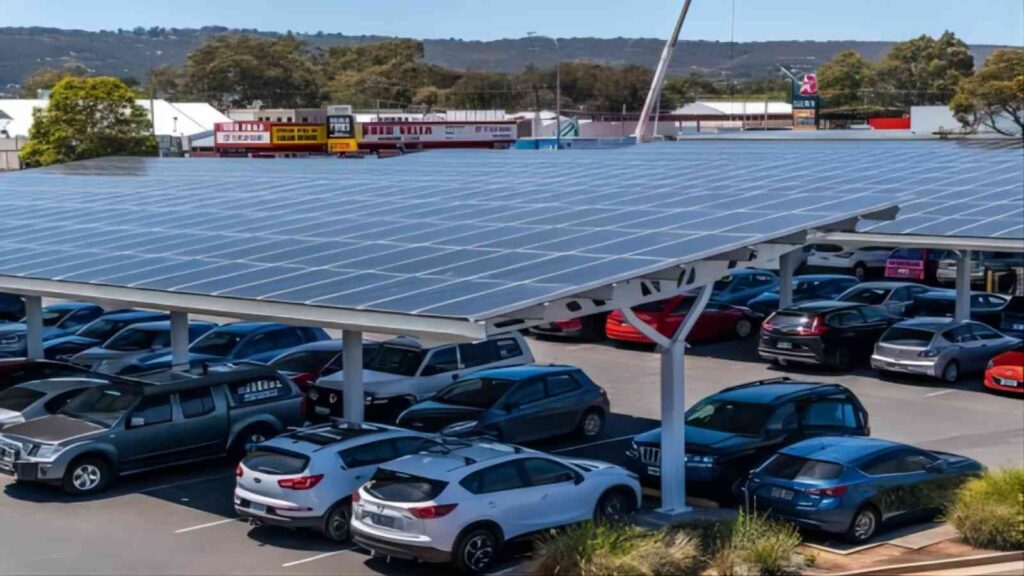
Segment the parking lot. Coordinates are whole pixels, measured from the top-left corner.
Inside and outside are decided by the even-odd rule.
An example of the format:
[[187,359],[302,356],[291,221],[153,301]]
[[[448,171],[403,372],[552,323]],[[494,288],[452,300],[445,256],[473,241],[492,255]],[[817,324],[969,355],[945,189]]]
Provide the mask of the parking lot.
[[[233,467],[221,461],[160,471],[123,479],[110,491],[90,499],[74,499],[52,488],[2,481],[0,540],[4,553],[0,571],[5,574],[47,574],[72,572],[86,574],[199,574],[222,573],[271,574],[425,574],[429,568],[402,561],[387,562],[351,548],[335,545],[312,533],[250,526],[236,519],[232,504]],[[728,385],[764,378],[781,376],[842,383],[858,394],[871,416],[872,435],[970,456],[989,466],[1024,465],[1024,403],[1021,399],[990,394],[981,387],[980,376],[969,376],[952,388],[922,379],[879,380],[871,369],[861,368],[849,375],[774,369],[757,358],[753,339],[694,346],[686,359],[687,405]],[[567,455],[621,462],[630,435],[656,427],[659,413],[659,356],[644,349],[530,339],[537,361],[577,364],[609,392],[613,414],[600,439],[582,445],[575,438],[565,438],[533,446]]]

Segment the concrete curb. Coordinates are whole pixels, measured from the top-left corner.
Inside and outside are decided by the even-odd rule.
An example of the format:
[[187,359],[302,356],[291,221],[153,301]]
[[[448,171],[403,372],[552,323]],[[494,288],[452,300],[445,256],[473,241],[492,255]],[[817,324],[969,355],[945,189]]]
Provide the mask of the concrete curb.
[[1017,561],[1024,561],[1024,551],[1013,551],[978,555],[960,558],[885,566],[832,574],[832,576],[899,576],[911,573],[961,568],[966,568]]

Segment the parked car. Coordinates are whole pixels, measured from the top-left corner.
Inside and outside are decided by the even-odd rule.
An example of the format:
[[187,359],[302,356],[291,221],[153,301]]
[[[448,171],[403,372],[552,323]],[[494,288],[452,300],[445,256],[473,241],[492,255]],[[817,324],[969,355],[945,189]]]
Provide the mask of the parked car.
[[181,373],[167,383],[119,382],[90,388],[76,396],[55,414],[11,426],[0,432],[0,473],[12,475],[19,481],[57,484],[71,494],[89,494],[100,492],[117,476],[190,461],[242,453],[246,445],[263,441],[303,422],[300,407],[301,393],[290,380],[270,368],[259,368],[195,378]]
[[46,340],[43,344],[44,358],[60,361],[69,361],[77,354],[105,342],[125,328],[139,323],[168,320],[170,316],[166,313],[138,310],[121,310],[104,314],[74,333]]
[[847,249],[837,245],[821,244],[816,244],[811,246],[806,259],[807,266],[812,269],[840,269],[852,273],[858,280],[863,281],[871,274],[883,272],[892,249],[888,247],[871,246]]
[[[727,499],[734,497],[749,473],[781,448],[808,438],[836,435],[868,436],[870,432],[868,413],[853,392],[838,384],[792,381],[788,377],[747,383],[727,388],[702,400],[686,411],[686,478],[688,489]],[[630,459],[632,468],[645,484],[656,486],[660,483],[661,461],[661,428],[634,437],[627,455]]]
[[918,283],[891,281],[861,283],[849,289],[834,299],[838,301],[872,305],[879,307],[892,316],[905,317],[907,308],[917,296],[933,289]]
[[[137,323],[124,328],[100,345],[85,350],[71,357],[68,362],[103,373],[116,374],[135,360],[158,351],[171,349],[171,325],[169,320]],[[193,342],[214,328],[218,325],[211,322],[191,321],[188,328],[189,342]]]
[[[1002,252],[981,252],[975,254],[971,261],[970,281],[972,285],[984,287],[986,283],[985,274],[988,270],[995,272],[1005,272],[1014,268],[1024,266],[1024,255],[1018,253]],[[938,283],[946,285],[955,284],[957,274],[959,259],[955,253],[948,253],[945,258],[939,261],[936,275]]]
[[845,437],[824,437],[805,441],[786,447],[752,473],[746,487],[751,501],[756,507],[805,527],[842,535],[852,543],[862,543],[871,539],[884,524],[934,516],[952,499],[958,487],[966,480],[982,471],[980,463],[962,456],[926,450],[881,439]]
[[876,307],[848,302],[820,301],[805,303],[776,312],[762,324],[758,352],[761,358],[777,364],[794,363],[834,368],[840,370],[851,369],[857,362],[867,360],[871,353],[872,347],[884,331],[899,320]]
[[379,464],[407,455],[417,453],[439,444],[428,435],[378,424],[351,423],[339,421],[294,431],[253,446],[237,467],[234,506],[239,516],[257,524],[317,530],[332,540],[341,542],[349,539],[352,494],[373,476]]
[[[840,295],[859,283],[858,279],[852,276],[818,274],[797,276],[793,278],[793,297],[792,304],[798,304],[804,302],[818,300],[833,300]],[[780,296],[778,288],[764,293],[754,298],[747,303],[748,308],[763,316],[767,316],[778,309]]]
[[[764,317],[747,308],[718,302],[710,301],[694,325],[690,335],[686,338],[688,342],[702,342],[733,337],[748,337]],[[637,317],[653,327],[661,334],[672,337],[684,321],[696,300],[694,295],[680,295],[669,299],[640,305],[632,308]],[[649,338],[627,322],[621,310],[615,310],[608,317],[606,331],[608,338],[617,341],[644,344],[653,344]]]
[[1002,321],[999,328],[1002,333],[1019,338],[1024,340],[1024,296],[1012,296],[1002,310]]
[[56,414],[60,409],[81,392],[89,388],[111,383],[109,379],[80,377],[73,377],[31,381],[14,386],[0,392],[0,429],[44,416]]
[[[322,328],[296,327],[278,323],[252,322],[238,322],[217,327],[208,332],[190,345],[188,350],[190,367],[199,370],[205,365],[225,364],[238,361],[249,360],[259,363],[266,363],[285,351],[300,345],[330,339]],[[173,355],[169,352],[157,352],[135,359],[119,371],[121,375],[129,375],[171,368]]]
[[[343,345],[341,340],[323,340],[299,346],[286,351],[271,360],[268,365],[280,371],[291,378],[299,387],[305,391],[319,378],[337,373],[343,370]],[[364,364],[373,358],[379,348],[379,342],[371,341],[363,341],[363,348]]]
[[56,378],[87,376],[93,373],[81,367],[65,363],[43,360],[30,360],[23,358],[14,358],[12,359],[0,359],[0,391],[12,386],[31,381]]
[[936,284],[938,265],[939,261],[953,257],[955,258],[955,254],[946,250],[940,250],[913,248],[902,248],[892,251],[887,260],[885,270],[885,278],[889,279],[918,281],[928,284]]
[[[367,417],[374,420],[393,422],[404,410],[421,401],[429,399],[447,385],[458,380],[465,372],[497,367],[531,363],[535,360],[525,340],[517,331],[474,343],[425,346],[413,338],[397,338],[384,342],[374,356],[364,363],[363,376],[367,408]],[[343,371],[319,379],[315,385],[307,391],[308,407],[312,409],[311,420],[343,416]]]
[[0,323],[13,322],[17,321],[25,316],[25,307],[23,299],[19,295],[4,293],[0,293]]
[[[956,305],[956,290],[935,289],[916,296],[906,310],[906,316],[911,317],[954,317]],[[1001,326],[1003,310],[1010,299],[1000,295],[985,293],[972,293],[970,297],[971,319],[995,327]]]
[[528,365],[492,369],[475,372],[444,388],[430,400],[416,404],[402,413],[396,421],[399,426],[426,432],[441,432],[447,435],[493,435],[504,441],[518,443],[548,438],[575,432],[586,438],[595,438],[600,434],[610,410],[607,393],[590,379],[581,369],[571,366],[547,365]]
[[712,299],[719,303],[742,306],[758,295],[769,290],[777,289],[779,282],[778,276],[771,271],[759,269],[737,269],[714,283]]
[[895,372],[923,375],[942,379],[951,383],[957,381],[961,374],[984,370],[988,362],[994,357],[1018,345],[1022,341],[1002,334],[988,326],[974,321],[960,321],[944,318],[916,318],[898,323],[885,332],[876,345],[871,361],[873,367],[882,372]]
[[605,340],[605,327],[609,313],[605,312],[564,321],[552,322],[534,326],[529,329],[531,334],[550,337],[594,341]]
[[[43,342],[56,338],[74,333],[103,314],[105,310],[94,304],[82,302],[63,302],[44,307],[42,311],[43,329]],[[24,357],[27,353],[27,326],[23,317],[19,322],[0,325],[0,358]]]
[[624,517],[637,509],[642,495],[635,475],[618,466],[602,462],[562,458],[503,444],[476,442],[442,446],[427,453],[407,456],[381,465],[370,480],[353,495],[352,535],[355,543],[379,556],[413,559],[431,563],[452,563],[462,573],[482,573],[492,566],[504,543],[554,528],[596,519]]
[[1003,353],[990,360],[987,366],[984,381],[985,386],[993,390],[1024,394],[1024,345],[1018,344],[1016,348]]

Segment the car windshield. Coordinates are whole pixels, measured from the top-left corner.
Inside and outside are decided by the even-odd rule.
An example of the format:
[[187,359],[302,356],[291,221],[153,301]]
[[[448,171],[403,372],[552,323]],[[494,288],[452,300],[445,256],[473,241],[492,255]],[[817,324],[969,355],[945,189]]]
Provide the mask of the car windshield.
[[891,328],[883,334],[881,341],[890,344],[907,346],[924,347],[928,346],[933,339],[934,333],[924,330],[897,326]]
[[98,319],[88,325],[79,332],[78,336],[104,342],[130,324],[122,320]]
[[485,378],[475,378],[454,383],[444,389],[437,395],[436,400],[447,404],[478,408],[491,408],[511,387],[514,383],[508,380]]
[[271,362],[270,366],[282,372],[299,373],[309,373],[318,374],[340,353],[336,351],[301,351],[288,354],[278,358]]
[[59,410],[59,414],[92,422],[109,428],[113,426],[121,416],[136,405],[142,397],[141,390],[135,387],[120,385],[111,385],[91,388],[78,395]]
[[109,350],[126,352],[146,350],[154,347],[154,343],[161,334],[159,330],[127,329],[117,334],[106,343],[104,347]]
[[774,410],[771,405],[739,402],[710,398],[700,401],[686,412],[686,425],[717,431],[743,435],[759,435],[765,423]]
[[422,502],[432,500],[442,493],[447,486],[448,482],[411,475],[383,468],[379,468],[365,487],[370,494],[385,501],[406,503],[411,502]]
[[889,257],[891,259],[906,260],[917,261],[924,260],[924,249],[898,249],[893,251]]
[[403,376],[414,376],[417,372],[424,357],[425,351],[396,346],[385,345],[380,347],[379,352],[365,365],[365,369]]
[[[45,327],[55,327],[74,310],[60,309],[56,310],[44,308],[42,312],[42,322]],[[27,317],[24,317],[18,322],[23,323],[27,323]]]
[[309,463],[309,458],[303,455],[281,450],[266,448],[261,448],[251,452],[243,459],[242,463],[246,468],[258,472],[271,475],[285,475],[298,474],[304,471]]
[[778,454],[766,464],[759,472],[772,477],[788,480],[804,481],[827,480],[834,480],[840,477],[844,467],[838,463],[803,458],[784,454]]
[[44,393],[36,390],[14,387],[6,390],[0,393],[0,409],[4,409],[16,412],[20,412],[44,396]]
[[219,357],[228,357],[238,346],[244,338],[244,335],[230,331],[222,330],[215,330],[208,333],[193,343],[189,349],[190,353]]
[[885,302],[891,290],[883,288],[867,287],[858,287],[848,291],[841,295],[837,300],[841,301],[859,303],[871,305],[879,305]]
[[734,278],[730,276],[726,276],[719,280],[714,283],[713,288],[713,292],[720,292],[724,290],[730,286],[733,282]]

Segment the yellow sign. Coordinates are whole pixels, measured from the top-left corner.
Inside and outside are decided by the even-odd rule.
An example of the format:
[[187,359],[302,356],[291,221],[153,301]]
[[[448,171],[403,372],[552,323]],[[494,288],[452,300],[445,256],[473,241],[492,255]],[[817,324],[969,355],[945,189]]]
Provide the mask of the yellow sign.
[[271,139],[273,144],[292,145],[298,144],[302,145],[317,144],[323,144],[327,142],[326,133],[326,126],[320,125],[311,125],[307,126],[272,126],[271,131]]
[[356,139],[352,138],[348,138],[344,139],[328,139],[328,152],[334,154],[339,153],[358,152],[358,143]]

